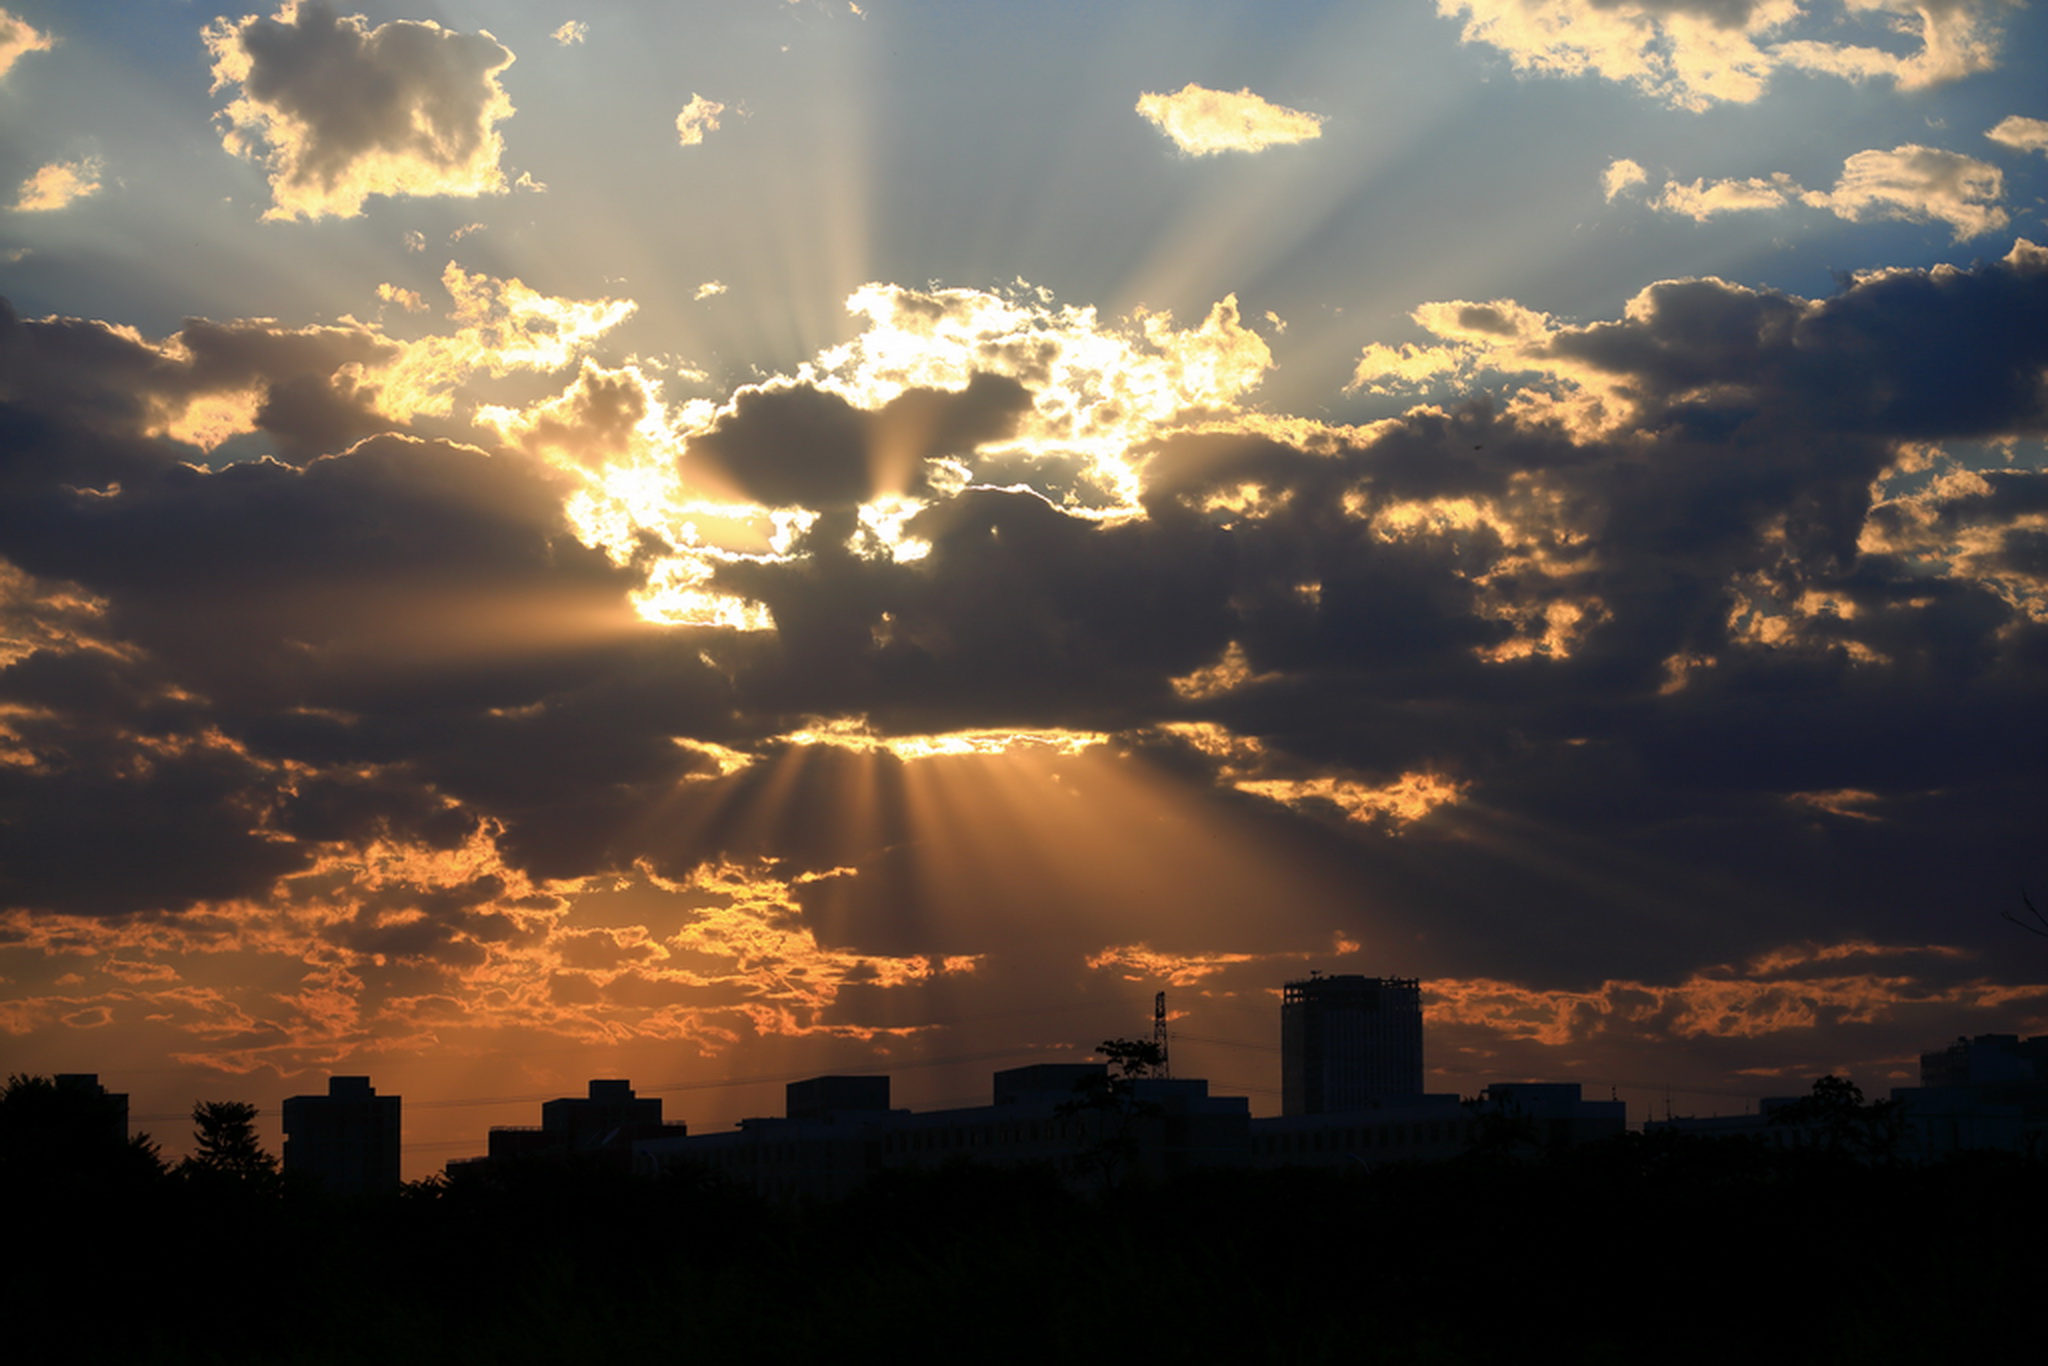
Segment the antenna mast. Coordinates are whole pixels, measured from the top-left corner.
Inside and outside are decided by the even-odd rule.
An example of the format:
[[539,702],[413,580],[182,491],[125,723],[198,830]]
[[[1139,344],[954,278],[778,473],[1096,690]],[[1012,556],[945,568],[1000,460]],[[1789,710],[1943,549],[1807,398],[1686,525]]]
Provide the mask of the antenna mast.
[[1164,1077],[1171,1077],[1169,1058],[1169,1041],[1166,1006],[1166,992],[1160,991],[1155,994],[1154,1030],[1154,1041],[1157,1048],[1160,1061],[1159,1067],[1160,1075]]

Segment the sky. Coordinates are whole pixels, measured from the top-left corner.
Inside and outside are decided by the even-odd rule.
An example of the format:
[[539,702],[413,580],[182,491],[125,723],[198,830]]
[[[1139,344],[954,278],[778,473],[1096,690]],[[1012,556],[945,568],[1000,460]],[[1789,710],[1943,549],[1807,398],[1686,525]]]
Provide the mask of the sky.
[[780,1109],[782,1081],[825,1072],[891,1072],[898,1106],[982,1103],[989,1072],[1150,1033],[1154,993],[1167,992],[1175,1070],[1278,1112],[1278,987],[1313,971],[1422,978],[1430,1090],[1473,1094],[1491,1080],[1575,1080],[1645,1116],[1737,1112],[1833,1070],[1880,1094],[1957,1034],[2048,1032],[2048,943],[2003,918],[2048,903],[2048,246],[2048,10],[1995,0],[1474,0],[1229,4],[728,0],[709,3],[290,3],[249,12],[184,0],[0,1],[0,1070],[95,1072],[174,1153],[194,1099],[278,1101],[354,1073],[405,1099],[408,1176],[425,1175],[594,1077],[626,1077],[699,1133]]

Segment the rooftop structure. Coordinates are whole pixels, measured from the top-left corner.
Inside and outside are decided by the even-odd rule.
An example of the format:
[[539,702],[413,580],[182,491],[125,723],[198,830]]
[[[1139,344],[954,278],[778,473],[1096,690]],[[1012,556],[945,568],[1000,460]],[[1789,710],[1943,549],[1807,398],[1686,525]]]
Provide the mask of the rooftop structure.
[[1418,979],[1338,975],[1285,983],[1282,1008],[1282,1112],[1286,1116],[1350,1112],[1421,1097],[1423,1089],[1422,1015]]
[[401,1183],[401,1098],[377,1095],[366,1076],[331,1076],[327,1095],[288,1097],[283,1103],[283,1169],[286,1176],[307,1179],[335,1194],[359,1194],[395,1191]]

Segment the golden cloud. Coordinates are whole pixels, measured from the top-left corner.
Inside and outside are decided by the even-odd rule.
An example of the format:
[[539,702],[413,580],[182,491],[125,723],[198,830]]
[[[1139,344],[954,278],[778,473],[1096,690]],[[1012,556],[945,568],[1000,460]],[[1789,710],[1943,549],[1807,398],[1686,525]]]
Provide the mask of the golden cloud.
[[52,50],[56,43],[56,38],[37,30],[5,9],[0,7],[0,78],[4,78],[16,60],[27,53]]
[[1320,137],[1323,116],[1274,105],[1245,88],[1235,93],[1208,89],[1192,83],[1171,94],[1142,93],[1134,109],[1157,127],[1186,154],[1201,156],[1233,151],[1256,152],[1272,146],[1296,143]]
[[235,87],[241,92],[220,114],[226,150],[266,166],[274,202],[264,217],[275,220],[359,215],[368,196],[473,196],[506,192],[497,124],[515,112],[498,78],[515,56],[486,33],[461,34],[429,21],[394,21],[372,28],[363,16],[337,17],[323,0],[288,0],[272,18],[219,19],[202,32],[213,61],[213,90]]
[[1822,72],[1856,80],[1886,76],[1902,88],[1918,90],[1995,66],[2001,34],[1995,20],[1996,0],[1843,0],[1840,18],[1844,25],[1865,16],[1888,36],[1896,31],[1918,40],[1918,50],[1902,55],[1876,47],[1834,41],[1778,40],[1821,8],[1798,0],[1437,0],[1438,14],[1463,21],[1461,40],[1502,50],[1518,71],[1568,77],[1595,76],[1631,85],[1683,109],[1702,110],[1718,102],[1747,103],[1759,99],[1775,71],[1786,68]]
[[2048,154],[2048,120],[2030,118],[2014,115],[2004,119],[1985,134],[1988,138],[2020,151],[2039,151]]
[[95,193],[100,187],[101,159],[89,156],[75,161],[45,164],[23,183],[14,209],[25,212],[42,212],[58,210]]
[[708,134],[720,129],[720,117],[727,110],[724,104],[707,98],[693,92],[691,99],[678,114],[675,123],[680,145],[686,146],[701,145]]
[[1997,203],[2003,193],[2003,173],[1991,164],[1953,152],[1908,143],[1887,151],[1868,150],[1849,156],[1836,187],[1829,193],[1807,192],[1803,202],[1829,209],[1842,218],[1860,222],[1874,218],[1947,223],[1957,242],[2004,228],[2011,218]]

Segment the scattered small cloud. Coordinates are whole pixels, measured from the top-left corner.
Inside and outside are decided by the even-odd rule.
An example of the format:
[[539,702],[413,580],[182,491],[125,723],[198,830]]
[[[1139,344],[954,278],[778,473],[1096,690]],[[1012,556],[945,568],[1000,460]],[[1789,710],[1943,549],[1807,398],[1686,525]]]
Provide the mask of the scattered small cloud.
[[17,59],[31,52],[48,51],[56,45],[56,39],[51,35],[38,31],[6,9],[0,7],[0,79],[4,77]]
[[514,190],[536,193],[546,193],[549,185],[534,178],[531,173],[522,171],[515,180],[513,184]]
[[1624,192],[1647,183],[1647,172],[1638,162],[1624,158],[1618,158],[1610,162],[1600,178],[1605,201],[1611,202]]
[[377,297],[383,302],[395,304],[408,313],[426,310],[427,305],[418,291],[404,288],[388,283],[380,283],[377,288]]
[[2038,151],[2048,155],[2048,120],[2013,115],[2006,118],[1986,133],[1987,137],[2006,146],[2023,151]]
[[503,148],[496,125],[515,112],[498,78],[515,56],[487,33],[461,34],[431,22],[395,21],[372,28],[362,15],[340,17],[322,0],[292,1],[270,18],[219,19],[202,32],[213,61],[213,90],[235,87],[241,93],[218,115],[225,149],[266,167],[274,201],[264,217],[275,220],[358,216],[368,196],[475,196],[506,191],[499,163]]
[[1868,150],[1850,156],[1834,189],[1829,193],[1806,192],[1803,202],[1828,209],[1847,220],[1892,219],[1918,222],[1941,222],[1950,226],[1957,242],[2004,228],[2011,221],[2006,211],[1996,205],[2003,195],[2002,171],[1987,163],[1953,152],[1908,143],[1890,151]]
[[86,157],[75,161],[46,164],[24,181],[14,208],[24,212],[41,212],[58,210],[95,193],[100,187],[101,160],[97,157]]
[[427,242],[424,233],[417,230],[408,230],[403,235],[402,239],[405,249],[410,253],[424,252]]
[[727,292],[727,286],[717,280],[710,280],[703,283],[697,288],[693,296],[695,300],[700,301],[723,294]]
[[[1631,85],[1676,107],[1698,111],[1719,103],[1753,103],[1779,69],[1816,71],[1857,81],[1885,77],[1907,91],[1951,81],[1996,65],[2003,34],[1996,20],[2002,0],[1847,0],[1827,32],[1832,38],[1780,41],[1810,14],[1798,0],[1436,0],[1439,15],[1463,21],[1461,40],[1496,48],[1522,73],[1566,77],[1594,76]],[[1901,36],[1918,48],[1903,53],[1839,39],[1863,24],[1874,41],[1896,46]]]
[[1779,208],[1798,199],[1805,192],[1784,173],[1775,173],[1767,178],[1726,179],[1713,181],[1697,179],[1687,184],[1670,180],[1651,202],[1652,207],[1663,212],[1690,217],[1699,222],[1730,213],[1753,212]]
[[1256,152],[1275,145],[1295,143],[1319,137],[1324,117],[1272,104],[1247,89],[1234,92],[1211,90],[1192,83],[1171,94],[1142,93],[1134,109],[1157,127],[1184,152],[1197,156],[1233,151]]
[[587,37],[588,27],[584,21],[571,20],[563,23],[550,35],[554,42],[562,46],[576,45],[584,43]]
[[700,145],[708,134],[720,129],[720,117],[726,110],[726,105],[693,93],[691,99],[677,115],[676,124],[680,144],[684,146]]
[[455,229],[449,234],[449,242],[459,241],[469,236],[486,230],[486,225],[480,222],[471,222]]
[[[1867,150],[1850,155],[1832,191],[1807,190],[1783,172],[1748,178],[1669,180],[1646,201],[1651,210],[1704,221],[1729,214],[1768,211],[1798,204],[1825,209],[1850,222],[1880,219],[1946,223],[1958,242],[2006,227],[2011,217],[2001,206],[2004,176],[1996,166],[1958,153],[1911,144],[1888,150]],[[1603,177],[1609,201],[1638,182],[1635,163],[1616,162]]]

